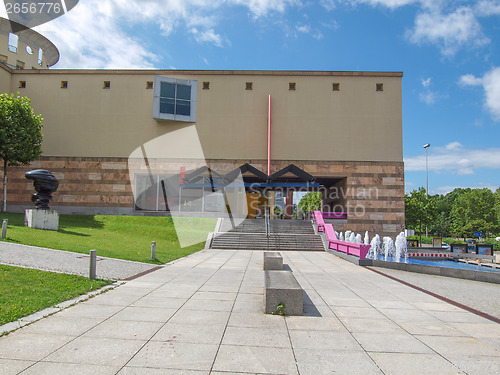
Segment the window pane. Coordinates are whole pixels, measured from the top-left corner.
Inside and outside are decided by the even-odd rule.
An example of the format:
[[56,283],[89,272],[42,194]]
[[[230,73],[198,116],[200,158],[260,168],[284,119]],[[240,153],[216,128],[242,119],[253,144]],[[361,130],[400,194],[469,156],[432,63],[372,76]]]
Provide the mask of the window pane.
[[181,194],[181,211],[186,212],[202,212],[202,202],[203,188],[183,188]]
[[156,181],[156,176],[142,175],[136,175],[136,182],[135,205],[135,210],[142,210],[155,211],[156,209],[157,190]]
[[174,114],[175,100],[173,99],[168,99],[160,98],[160,113],[170,114]]
[[8,45],[8,50],[11,52],[17,53],[18,43],[18,39],[19,39],[18,35],[10,33],[9,32]]
[[166,82],[161,82],[161,88],[160,97],[165,98],[175,98],[175,84],[170,83]]
[[190,101],[178,100],[176,102],[176,114],[179,115],[190,116]]
[[178,84],[177,87],[177,99],[187,100],[191,100],[191,87],[187,85],[182,85]]

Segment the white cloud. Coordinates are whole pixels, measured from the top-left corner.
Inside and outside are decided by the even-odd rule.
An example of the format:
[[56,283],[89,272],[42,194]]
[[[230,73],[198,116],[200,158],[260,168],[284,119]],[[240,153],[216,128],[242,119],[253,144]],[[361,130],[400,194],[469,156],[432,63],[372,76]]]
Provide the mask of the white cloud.
[[287,6],[293,6],[300,5],[300,0],[230,0],[228,1],[236,4],[248,6],[251,11],[255,17],[260,17],[265,15],[271,12],[284,12]]
[[496,0],[482,0],[477,3],[475,7],[476,13],[481,16],[486,16],[499,15],[500,13],[500,1]]
[[436,91],[431,90],[430,86],[432,85],[432,80],[430,77],[426,79],[421,79],[421,83],[424,88],[424,91],[419,94],[419,98],[420,100],[428,105],[431,105],[435,103],[440,99],[446,98],[448,96],[444,95],[443,95]]
[[471,74],[467,74],[460,77],[459,84],[464,85],[477,86],[482,85],[483,81],[481,78],[478,78]]
[[311,30],[309,25],[305,25],[299,26],[297,24],[296,28],[298,32],[305,33],[309,33]]
[[417,44],[429,43],[437,45],[441,49],[441,53],[445,56],[452,57],[461,47],[466,46],[478,47],[489,43],[489,39],[482,33],[481,26],[472,9],[468,7],[461,7],[448,14],[444,14],[440,11],[432,11],[420,13],[416,16],[414,29],[407,31],[407,36],[410,41]]
[[221,22],[219,10],[223,7],[233,6],[246,7],[255,18],[265,16],[275,12],[284,12],[289,6],[300,6],[300,0],[109,0],[105,1],[93,0],[82,1],[69,13],[55,20],[37,27],[36,30],[50,39],[56,44],[61,52],[61,61],[57,64],[57,68],[153,68],[160,57],[145,46],[140,35],[133,36],[124,29],[124,24],[130,27],[139,24],[156,24],[163,35],[167,36],[181,28],[192,34],[197,43],[210,43],[216,46],[231,45],[229,41],[217,31],[217,25]]
[[485,101],[484,106],[489,110],[493,117],[496,121],[500,121],[500,67],[496,67],[486,73],[482,78],[475,77],[474,75],[470,74],[465,75],[460,78],[459,83],[463,85],[467,85],[474,86],[482,85],[485,93]]
[[[429,148],[428,163],[429,170],[439,172],[444,171],[458,175],[473,175],[477,169],[500,169],[500,148],[471,149],[458,142],[453,142],[443,147],[433,147]],[[406,171],[426,171],[426,157],[424,152],[423,154],[415,157],[409,157],[404,159],[405,167]]]
[[425,91],[427,92],[421,93],[419,95],[419,99],[423,102],[429,105],[433,104],[436,102],[437,98],[437,94],[435,92],[429,91]]
[[418,9],[412,29],[406,31],[406,36],[409,41],[416,44],[429,44],[436,45],[444,56],[451,57],[464,47],[480,47],[489,43],[490,39],[484,35],[478,18],[500,14],[500,0],[483,0],[472,2],[444,0],[321,0],[320,4],[329,11],[334,9],[341,4],[347,4],[353,6],[364,4],[374,7],[381,6],[392,10],[411,5]]
[[61,58],[57,66],[59,68],[138,68],[146,69],[154,67],[154,63],[159,57],[147,50],[138,39],[133,38],[122,30],[113,16],[108,4],[95,0],[88,0],[83,6],[79,4],[69,13],[53,21],[43,24],[35,29],[53,41],[60,50]]
[[416,0],[359,0],[357,1],[351,1],[354,2],[360,2],[369,4],[373,6],[381,5],[392,9],[411,4],[419,2]]
[[328,11],[335,9],[336,5],[336,1],[334,0],[320,0],[320,4]]
[[500,69],[498,67],[486,73],[483,78],[483,86],[485,91],[486,101],[486,106],[492,114],[496,121],[500,121]]
[[211,43],[218,47],[222,47],[223,45],[222,41],[222,37],[218,34],[212,29],[201,31],[200,32],[197,28],[193,28],[192,27],[191,32],[194,36],[196,41],[200,43]]

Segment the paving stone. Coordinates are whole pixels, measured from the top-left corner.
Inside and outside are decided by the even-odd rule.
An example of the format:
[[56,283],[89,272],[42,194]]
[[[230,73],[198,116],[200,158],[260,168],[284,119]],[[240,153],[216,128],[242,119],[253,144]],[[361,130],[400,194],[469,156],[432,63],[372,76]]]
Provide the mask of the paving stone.
[[148,307],[138,307],[130,306],[123,309],[113,316],[114,319],[126,321],[149,322],[161,322],[166,323],[179,309],[167,309]]
[[500,352],[491,346],[475,338],[467,336],[461,337],[431,336],[427,336],[419,335],[418,338],[420,340],[437,352],[444,356],[461,354],[462,355],[476,355],[500,357]]
[[39,321],[35,324],[32,324],[25,328],[22,332],[26,333],[46,335],[79,336],[97,325],[101,323],[101,319],[97,318],[67,317],[57,314]]
[[277,315],[272,315],[260,313],[241,313],[235,312],[231,314],[228,324],[229,326],[242,327],[253,327],[258,328],[262,327],[275,328],[285,328],[285,318]]
[[358,351],[363,350],[349,332],[325,331],[306,331],[292,330],[289,331],[292,342],[294,348],[329,349],[335,350]]
[[291,347],[290,339],[286,329],[252,328],[246,327],[227,327],[226,331],[225,331],[222,343],[224,345],[233,345],[261,347],[282,348]]
[[324,331],[344,331],[345,327],[338,318],[334,317],[327,317],[289,316],[285,316],[286,323],[289,330]]
[[169,322],[177,324],[204,325],[214,325],[218,326],[222,325],[226,326],[230,313],[229,311],[203,311],[184,309],[184,308],[178,311],[177,311],[175,315],[171,318]]
[[211,374],[209,370],[203,371],[192,370],[172,369],[160,368],[162,369],[154,368],[139,367],[135,367],[125,366],[117,375],[207,375]]
[[209,371],[211,367],[219,345],[209,344],[199,344],[176,342],[167,342],[151,341],[142,348],[127,365],[133,367],[161,368],[185,370],[202,370]]
[[111,375],[116,374],[120,367],[121,366],[111,366],[84,364],[63,363],[47,362],[39,362],[22,373],[24,375],[52,375],[56,374],[75,375]]
[[451,375],[464,374],[461,370],[440,356],[434,353],[426,354],[389,353],[370,353],[370,355],[375,362],[386,375]]
[[365,351],[372,352],[408,353],[431,353],[432,350],[414,337],[406,332],[400,333],[385,333],[382,335],[379,333],[366,333],[356,332],[352,334],[361,345]]
[[2,371],[2,375],[12,375],[20,373],[23,370],[31,366],[37,362],[33,361],[20,360],[8,359],[1,359],[0,357],[0,367]]
[[383,374],[368,355],[362,351],[337,351],[329,349],[308,349],[295,349],[294,351],[300,373],[302,375],[335,374],[341,374],[350,375],[355,374],[372,375],[381,375]]
[[43,359],[50,362],[86,364],[104,366],[124,366],[136,352],[144,345],[145,341],[137,340],[111,339],[109,338],[86,337],[77,338],[58,350]]
[[358,318],[348,318],[342,317],[340,320],[346,327],[350,332],[356,332],[377,333],[381,334],[390,333],[404,333],[404,330],[398,325],[389,319],[387,318],[378,319]]
[[103,322],[85,333],[84,337],[93,337],[117,339],[132,340],[148,340],[161,328],[164,323],[160,322],[129,321],[120,320],[113,317]]
[[291,375],[298,374],[293,353],[291,348],[279,348],[259,347],[222,345],[217,356],[213,369],[214,371],[255,373],[287,374]]
[[224,331],[225,325],[220,325],[216,326],[212,325],[199,325],[177,324],[169,322],[165,325],[152,337],[151,341],[177,342],[207,344],[220,344]]
[[29,360],[36,361],[40,360],[75,338],[74,336],[48,335],[33,333],[27,333],[21,330],[12,333],[7,336],[0,339],[0,358],[6,359],[25,360]]
[[447,355],[446,358],[450,361],[457,366],[468,375],[500,374],[500,357],[495,357],[479,355],[465,355],[461,354],[459,355]]

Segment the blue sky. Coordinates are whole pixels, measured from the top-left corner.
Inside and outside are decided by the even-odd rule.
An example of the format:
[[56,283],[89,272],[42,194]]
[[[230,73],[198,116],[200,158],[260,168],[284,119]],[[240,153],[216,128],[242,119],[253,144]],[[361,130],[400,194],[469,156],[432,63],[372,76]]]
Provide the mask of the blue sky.
[[35,29],[53,40],[61,51],[61,60],[54,68],[163,68],[186,69],[324,70],[403,71],[403,122],[406,189],[411,190],[425,185],[425,151],[422,146],[429,142],[429,189],[431,194],[448,192],[457,187],[488,187],[496,190],[500,185],[500,0],[465,1],[431,0],[249,0],[81,0],[77,7],[61,18],[40,26]]

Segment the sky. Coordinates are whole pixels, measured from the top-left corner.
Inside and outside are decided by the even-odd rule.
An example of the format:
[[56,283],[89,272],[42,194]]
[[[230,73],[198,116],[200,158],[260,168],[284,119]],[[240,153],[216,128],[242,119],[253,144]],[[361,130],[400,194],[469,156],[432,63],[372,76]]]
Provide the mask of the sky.
[[[82,0],[66,15],[34,28],[55,43],[61,52],[61,59],[53,68],[102,68],[252,70],[400,71],[404,73],[402,84],[403,108],[403,144],[406,192],[426,186],[426,152],[423,146],[428,143],[428,177],[430,194],[445,194],[457,187],[488,188],[496,191],[500,183],[500,0],[460,1],[456,0],[132,0]],[[6,16],[5,10],[0,4],[0,15]]]

